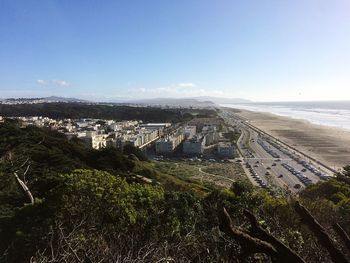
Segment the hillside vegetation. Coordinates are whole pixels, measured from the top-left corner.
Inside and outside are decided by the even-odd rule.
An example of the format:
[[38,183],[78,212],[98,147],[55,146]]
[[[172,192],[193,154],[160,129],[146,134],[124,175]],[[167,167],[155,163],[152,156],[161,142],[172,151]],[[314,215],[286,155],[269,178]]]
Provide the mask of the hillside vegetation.
[[209,117],[212,116],[216,116],[215,110],[207,109],[163,109],[151,107],[137,107],[114,105],[91,104],[81,103],[44,103],[40,104],[26,104],[10,105],[0,104],[0,111],[2,116],[10,117],[23,116],[43,116],[56,119],[69,118],[75,119],[84,118],[109,119],[118,120],[141,120],[145,122],[172,122],[176,123],[191,120],[193,115]]
[[[296,199],[275,197],[263,190],[254,187],[245,180],[236,179],[229,188],[221,188],[211,184],[201,184],[199,180],[192,180],[187,174],[181,175],[181,169],[176,173],[168,172],[162,167],[148,160],[136,149],[128,149],[123,153],[110,148],[99,151],[90,149],[76,139],[69,141],[63,135],[53,131],[31,127],[21,128],[17,122],[8,121],[0,126],[0,262],[278,262],[284,252],[285,262],[294,256],[305,262],[330,262],[338,256],[345,262],[350,259],[345,239],[334,226],[336,222],[344,233],[350,233],[350,168],[336,178],[309,187]],[[299,203],[309,211],[323,228],[331,243],[329,248],[309,225]],[[20,187],[15,173],[28,188],[34,199],[32,203],[27,192]],[[231,217],[230,225],[225,221],[224,206]],[[205,172],[216,173],[212,168]],[[143,176],[152,180],[142,180]],[[263,243],[253,243],[262,239]]]

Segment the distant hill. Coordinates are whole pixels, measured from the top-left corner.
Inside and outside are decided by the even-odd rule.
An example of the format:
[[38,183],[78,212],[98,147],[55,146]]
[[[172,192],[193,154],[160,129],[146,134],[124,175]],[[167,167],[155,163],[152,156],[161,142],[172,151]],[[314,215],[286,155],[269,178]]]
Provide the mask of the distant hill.
[[76,102],[83,103],[109,103],[132,104],[152,106],[171,107],[180,107],[187,108],[191,107],[198,108],[205,108],[209,107],[212,108],[220,104],[228,104],[247,103],[251,103],[252,101],[244,99],[238,98],[230,98],[214,97],[204,96],[200,97],[180,98],[156,98],[134,99],[119,98],[117,99],[111,99],[107,101],[95,102],[90,101],[77,98],[53,96],[48,97],[34,98],[9,98],[0,100],[1,103],[8,104],[21,104],[52,103],[59,102],[68,103],[72,103]]
[[89,102],[89,101],[81,99],[75,98],[70,98],[55,96],[49,96],[51,97],[47,97],[43,98],[44,101],[49,102]]
[[44,103],[63,102],[65,103],[74,102],[89,103],[89,101],[81,99],[74,98],[70,98],[54,96],[50,96],[51,97],[26,98],[12,98],[0,99],[0,103],[7,104],[29,104]]
[[215,97],[206,96],[202,96],[200,97],[194,97],[193,99],[200,101],[210,101],[216,104],[231,104],[248,103],[252,103],[252,101],[246,99],[238,98],[233,98]]
[[213,107],[217,106],[211,101],[203,100],[199,100],[192,98],[152,98],[150,99],[144,99],[130,100],[125,102],[125,103],[136,104],[140,104],[152,106],[161,106],[178,107],[182,107],[186,108],[191,107]]

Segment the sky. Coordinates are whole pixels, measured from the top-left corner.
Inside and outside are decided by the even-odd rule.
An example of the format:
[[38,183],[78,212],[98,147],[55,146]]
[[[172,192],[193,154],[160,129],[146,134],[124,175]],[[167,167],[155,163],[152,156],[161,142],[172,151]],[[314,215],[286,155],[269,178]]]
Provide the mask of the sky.
[[350,0],[344,0],[189,0],[100,0],[0,0],[0,98],[15,97],[42,97],[52,95],[97,100],[108,100],[162,97],[187,97],[208,96],[242,98],[258,101],[350,100]]

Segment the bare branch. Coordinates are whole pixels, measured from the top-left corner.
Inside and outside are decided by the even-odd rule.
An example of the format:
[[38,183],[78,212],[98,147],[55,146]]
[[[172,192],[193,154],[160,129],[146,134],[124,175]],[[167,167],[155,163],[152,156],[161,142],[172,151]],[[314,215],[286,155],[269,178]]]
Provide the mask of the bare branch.
[[62,229],[61,226],[58,226],[59,229],[63,239],[66,244],[73,254],[74,254],[75,258],[79,261],[77,262],[82,262],[82,261],[77,254],[76,251],[75,251],[67,240],[67,239],[64,234]]
[[277,259],[282,259],[275,248],[270,244],[257,238],[255,238],[233,226],[232,221],[230,217],[225,208],[223,208],[223,212],[221,218],[220,230],[224,232],[228,235],[233,238],[246,248],[248,248],[250,254],[259,253],[264,253],[270,256],[275,259],[275,262],[282,262]]
[[302,223],[306,224],[315,235],[320,243],[327,249],[333,262],[338,263],[348,263],[348,261],[345,256],[336,246],[331,238],[326,231],[315,218],[311,215],[309,211],[297,201],[295,204],[295,209],[296,211],[302,219]]
[[18,176],[16,172],[14,172],[15,180],[16,178],[17,183],[20,187],[29,200],[31,205],[35,204],[34,203],[34,199],[32,194],[27,186]]
[[26,179],[26,175],[30,168],[31,164],[29,163],[24,173],[23,174],[23,180],[26,184],[27,183]]
[[333,228],[335,231],[341,238],[345,244],[346,248],[350,251],[350,238],[349,236],[341,226],[337,223],[333,225]]
[[269,243],[275,247],[279,253],[285,255],[284,263],[285,262],[305,263],[305,261],[297,255],[294,251],[284,244],[279,240],[260,226],[256,218],[252,213],[245,209],[244,214],[248,219],[249,220],[252,227],[252,231],[250,233],[251,235]]

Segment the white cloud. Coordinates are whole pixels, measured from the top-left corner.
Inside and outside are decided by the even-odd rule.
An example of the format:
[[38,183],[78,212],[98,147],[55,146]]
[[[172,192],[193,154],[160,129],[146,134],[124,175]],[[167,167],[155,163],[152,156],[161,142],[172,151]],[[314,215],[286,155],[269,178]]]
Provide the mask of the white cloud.
[[35,82],[37,82],[37,84],[42,85],[46,85],[47,83],[45,80],[39,79]]
[[178,85],[179,87],[188,88],[186,87],[190,88],[193,88],[197,86],[196,84],[192,83],[179,83]]
[[52,83],[58,85],[56,86],[60,86],[65,87],[70,86],[70,82],[69,84],[68,82],[63,80],[59,80],[55,79],[56,80],[52,80]]
[[70,83],[64,80],[57,79],[49,80],[38,79],[36,82],[38,82],[36,83],[42,86],[51,86],[66,87],[70,86]]

